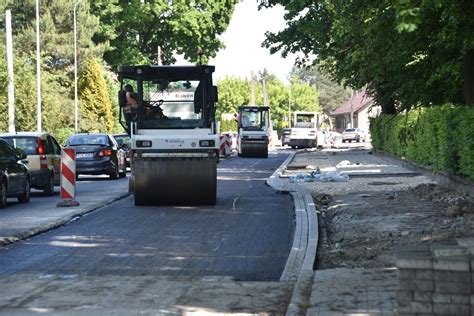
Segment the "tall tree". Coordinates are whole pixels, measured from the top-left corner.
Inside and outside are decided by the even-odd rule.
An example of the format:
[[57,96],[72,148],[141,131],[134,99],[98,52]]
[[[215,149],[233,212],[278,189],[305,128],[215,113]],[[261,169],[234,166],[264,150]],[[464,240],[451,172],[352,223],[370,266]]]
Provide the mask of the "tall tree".
[[86,62],[85,70],[82,72],[78,82],[80,94],[79,93],[80,107],[80,118],[81,116],[80,127],[81,131],[88,132],[112,132],[114,125],[114,121],[111,102],[109,96],[107,84],[100,64],[95,59],[91,59]]
[[[472,35],[467,36],[466,32],[461,30],[461,25],[456,18],[452,19],[451,13],[471,12],[472,1],[466,0],[458,1],[428,0],[424,2],[438,3],[449,2],[449,6],[427,6],[417,14],[420,20],[420,25],[416,32],[400,32],[397,5],[399,1],[356,0],[352,1],[338,0],[309,2],[305,1],[291,2],[280,0],[269,0],[263,5],[270,6],[283,4],[288,11],[285,17],[288,22],[286,30],[275,33],[268,33],[265,44],[273,53],[281,49],[284,55],[297,52],[303,54],[302,63],[317,63],[322,70],[328,73],[338,81],[347,84],[356,89],[364,87],[382,107],[383,113],[392,114],[399,110],[420,104],[440,104],[446,102],[462,102],[462,59],[464,55],[463,44],[458,40],[466,35],[466,42],[471,42]],[[451,31],[456,35],[448,35]]]
[[291,77],[295,77],[311,86],[316,87],[319,92],[319,104],[322,110],[326,111],[330,111],[335,109],[341,105],[350,98],[351,94],[349,89],[344,88],[343,86],[332,80],[315,66],[311,67],[294,67],[291,72]]
[[185,58],[191,61],[197,61],[196,50],[201,49],[205,50],[206,58],[215,56],[217,52],[223,45],[217,36],[226,30],[233,12],[236,0],[217,0],[213,1],[201,0],[192,1],[142,0],[99,0],[92,3],[93,13],[101,18],[101,28],[95,39],[101,41],[110,40],[111,48],[104,56],[106,61],[114,67],[120,64],[148,64],[157,62],[159,47],[161,61],[165,64],[171,64],[175,62],[174,53],[183,54]]

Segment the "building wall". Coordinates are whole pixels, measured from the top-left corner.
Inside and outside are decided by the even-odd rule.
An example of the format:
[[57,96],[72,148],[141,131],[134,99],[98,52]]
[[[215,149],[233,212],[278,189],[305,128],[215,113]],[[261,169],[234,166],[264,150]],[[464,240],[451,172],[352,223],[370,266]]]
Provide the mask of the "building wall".
[[375,117],[379,115],[380,115],[381,109],[379,106],[373,107],[371,109],[370,105],[366,106],[360,110],[357,114],[358,120],[357,119],[358,123],[355,127],[357,127],[368,133],[369,131],[370,121],[368,120],[372,117]]

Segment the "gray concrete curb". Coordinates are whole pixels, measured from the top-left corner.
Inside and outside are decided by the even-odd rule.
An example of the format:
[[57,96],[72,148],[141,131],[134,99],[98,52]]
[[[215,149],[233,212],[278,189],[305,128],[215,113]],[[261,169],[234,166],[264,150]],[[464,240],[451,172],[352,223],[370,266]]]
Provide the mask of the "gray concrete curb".
[[68,215],[34,228],[24,230],[9,236],[0,238],[0,247],[4,247],[16,242],[23,240],[48,231],[65,225],[74,220],[98,209],[103,207],[116,201],[124,198],[130,195],[130,193],[125,193],[109,199],[87,207],[80,207],[74,212]]
[[293,244],[284,270],[279,281],[296,281],[286,315],[289,316],[305,314],[307,307],[309,307],[309,300],[313,284],[314,274],[313,266],[316,258],[318,239],[318,220],[314,202],[310,193],[301,187],[296,186],[296,190],[290,191],[278,182],[280,176],[294,157],[297,152],[293,152],[277,170],[273,174],[267,181],[267,184],[279,192],[288,192],[292,195],[295,205],[295,212],[296,226]]
[[465,194],[467,193],[472,196],[474,196],[474,183],[466,179],[457,176],[439,172],[435,172],[423,166],[417,164],[411,161],[405,160],[386,152],[382,151],[378,151],[374,150],[373,152],[376,156],[381,158],[392,163],[403,167],[409,170],[417,172],[424,175],[428,177],[432,180],[443,185],[451,188],[461,194]]
[[279,168],[277,168],[273,174],[268,178],[266,182],[267,184],[268,185],[274,189],[279,192],[288,192],[288,190],[279,184],[279,179],[282,174],[286,169],[288,165],[293,159],[296,154],[296,152],[292,152],[285,161],[281,164]]

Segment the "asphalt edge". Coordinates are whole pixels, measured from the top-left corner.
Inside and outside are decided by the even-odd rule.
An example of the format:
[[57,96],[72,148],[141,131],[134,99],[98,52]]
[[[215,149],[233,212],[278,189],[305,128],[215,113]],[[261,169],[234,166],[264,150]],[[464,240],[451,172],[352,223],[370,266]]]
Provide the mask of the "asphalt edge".
[[0,247],[5,247],[14,243],[21,241],[57,228],[65,225],[77,219],[101,208],[114,202],[122,199],[127,197],[131,194],[127,192],[88,207],[80,208],[75,212],[68,215],[34,228],[32,229],[25,229],[25,230],[6,237],[0,237]]
[[291,191],[278,182],[280,176],[297,153],[293,152],[272,175],[267,180],[267,184],[278,192],[288,192],[292,195],[295,206],[295,217],[296,223],[294,241],[288,259],[281,277],[280,281],[296,281],[286,314],[287,316],[304,315],[309,307],[309,299],[311,294],[315,272],[313,268],[317,253],[318,237],[318,221],[316,209],[314,201],[310,193],[306,190],[298,186],[293,187]]

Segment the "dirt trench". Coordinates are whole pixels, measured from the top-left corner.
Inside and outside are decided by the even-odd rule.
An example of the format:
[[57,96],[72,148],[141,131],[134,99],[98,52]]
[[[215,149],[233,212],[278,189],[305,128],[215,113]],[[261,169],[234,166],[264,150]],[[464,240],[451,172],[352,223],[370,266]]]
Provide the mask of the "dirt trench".
[[[313,193],[313,197],[319,206],[320,242],[318,246],[318,255],[315,269],[320,270],[344,267],[349,268],[374,268],[393,267],[395,263],[394,252],[396,248],[404,245],[433,244],[455,245],[460,240],[474,238],[474,205],[472,198],[463,196],[434,184],[422,184],[410,189],[394,191],[389,190],[353,193],[333,196],[321,193]],[[396,185],[392,178],[390,182],[379,179],[367,183],[375,188],[379,186]]]

